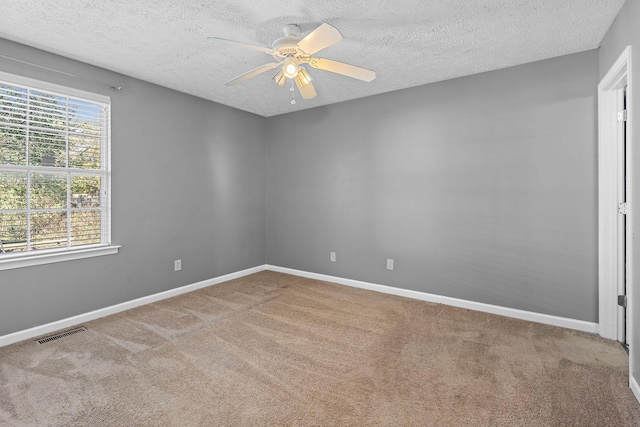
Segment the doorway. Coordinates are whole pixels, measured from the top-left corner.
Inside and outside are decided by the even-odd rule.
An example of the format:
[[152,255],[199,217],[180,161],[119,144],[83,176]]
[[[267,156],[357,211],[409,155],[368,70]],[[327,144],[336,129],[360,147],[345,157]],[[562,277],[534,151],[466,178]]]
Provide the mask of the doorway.
[[599,130],[598,153],[598,194],[599,296],[599,333],[602,337],[619,341],[629,352],[629,361],[630,384],[634,384],[631,375],[633,371],[633,355],[632,334],[634,311],[632,300],[633,289],[632,238],[633,234],[631,216],[633,211],[632,194],[633,176],[632,163],[631,124],[629,120],[631,108],[631,47],[628,46],[598,85],[598,120]]

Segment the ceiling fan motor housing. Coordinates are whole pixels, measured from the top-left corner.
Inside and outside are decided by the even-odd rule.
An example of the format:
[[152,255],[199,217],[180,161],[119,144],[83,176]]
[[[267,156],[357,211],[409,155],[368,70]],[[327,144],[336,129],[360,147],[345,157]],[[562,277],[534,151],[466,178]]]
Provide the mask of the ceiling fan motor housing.
[[291,56],[296,57],[306,55],[296,46],[300,40],[300,27],[294,24],[286,24],[283,29],[284,36],[276,40],[272,43],[272,48],[274,51],[273,55],[276,60],[281,60]]

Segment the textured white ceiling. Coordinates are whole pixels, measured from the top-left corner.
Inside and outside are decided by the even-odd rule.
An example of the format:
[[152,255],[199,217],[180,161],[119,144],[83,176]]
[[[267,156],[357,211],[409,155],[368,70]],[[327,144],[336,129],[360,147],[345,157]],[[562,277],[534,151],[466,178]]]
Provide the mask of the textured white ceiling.
[[[238,0],[216,1],[158,0],[2,0],[0,14],[0,37],[19,42],[267,117],[543,59],[597,48],[625,0],[339,0]],[[314,100],[300,100],[292,106],[288,87],[279,88],[270,79],[275,72],[267,72],[237,86],[224,86],[224,82],[255,67],[272,61],[271,57],[261,52],[217,44],[206,39],[213,36],[267,46],[282,34],[282,25],[296,22],[308,32],[323,21],[341,30],[344,40],[316,55],[375,70],[378,78],[368,83],[310,68],[318,95]]]

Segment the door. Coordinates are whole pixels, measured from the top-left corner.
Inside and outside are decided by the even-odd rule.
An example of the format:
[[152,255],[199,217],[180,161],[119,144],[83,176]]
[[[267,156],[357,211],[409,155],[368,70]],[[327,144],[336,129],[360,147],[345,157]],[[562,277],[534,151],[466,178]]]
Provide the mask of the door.
[[627,299],[628,267],[629,267],[628,252],[629,254],[628,246],[631,242],[629,234],[628,195],[628,186],[627,175],[629,158],[627,151],[627,85],[620,89],[619,98],[619,107],[617,116],[620,136],[619,145],[618,156],[620,176],[618,178],[618,197],[619,203],[618,240],[619,244],[618,253],[619,269],[618,276],[619,280],[618,287],[619,327],[618,340],[628,352],[627,331],[628,320]]

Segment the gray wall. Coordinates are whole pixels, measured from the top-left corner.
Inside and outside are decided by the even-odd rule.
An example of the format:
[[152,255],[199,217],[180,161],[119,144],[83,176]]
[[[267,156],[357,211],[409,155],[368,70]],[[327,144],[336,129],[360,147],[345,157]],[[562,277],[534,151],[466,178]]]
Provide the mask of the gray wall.
[[[267,260],[270,264],[592,322],[597,322],[597,111],[598,51],[582,53],[266,119],[266,198]],[[386,271],[386,258],[395,259],[395,271]],[[337,251],[337,263],[329,262],[329,251]]]
[[[631,143],[634,148],[632,152],[633,169],[637,178],[640,168],[640,138],[640,68],[638,60],[640,52],[640,0],[627,0],[619,14],[601,44],[600,53],[600,76],[604,77],[626,46],[632,45],[632,78],[634,87],[631,96],[632,107],[629,119],[634,130]],[[638,318],[640,314],[640,258],[636,255],[633,264],[635,275],[632,285],[633,289],[632,300],[630,304],[634,307],[635,315],[632,321],[632,341],[635,345],[632,352],[634,370],[632,374],[636,381],[640,382],[640,353],[637,349],[640,344],[640,322]],[[631,221],[635,230],[640,230],[640,209],[631,209]],[[640,186],[636,177],[634,181],[633,194],[634,205],[640,201]],[[640,254],[640,246],[634,234],[632,244],[633,254]]]
[[[5,55],[92,79],[124,86],[122,92],[114,92],[106,87],[57,75],[0,58],[0,70],[112,96],[112,150],[113,244],[123,245],[120,254],[0,272],[0,335],[6,334],[192,283],[263,264],[265,260],[264,195],[264,118],[257,116],[0,39],[0,52]],[[182,259],[183,271],[173,272],[173,259]]]

